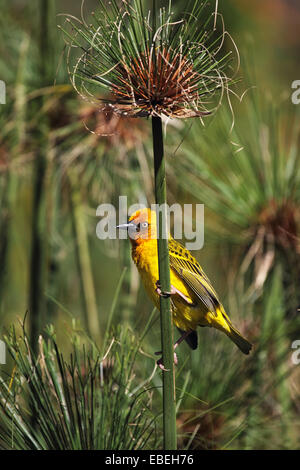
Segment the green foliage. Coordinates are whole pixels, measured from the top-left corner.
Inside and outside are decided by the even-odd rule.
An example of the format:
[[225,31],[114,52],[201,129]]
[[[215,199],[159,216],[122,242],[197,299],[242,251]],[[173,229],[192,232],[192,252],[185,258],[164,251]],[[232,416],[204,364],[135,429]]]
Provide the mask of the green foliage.
[[[246,336],[252,338],[254,353],[245,361],[241,357],[237,362],[236,351],[232,351],[216,333],[200,333],[200,359],[192,359],[192,369],[200,379],[192,383],[187,389],[191,394],[207,400],[218,408],[217,415],[236,425],[236,436],[227,442],[221,438],[224,445],[252,448],[266,448],[291,447],[295,445],[294,434],[299,424],[293,417],[299,398],[299,391],[292,397],[292,384],[298,374],[291,362],[291,346],[293,339],[299,336],[300,327],[297,309],[300,304],[298,285],[299,279],[299,249],[300,233],[299,218],[300,192],[299,116],[296,110],[289,111],[289,103],[283,102],[276,106],[266,94],[256,89],[247,92],[241,104],[234,107],[235,121],[233,129],[233,115],[224,108],[219,114],[219,121],[203,130],[197,122],[186,133],[181,147],[177,152],[175,170],[178,176],[179,185],[197,202],[205,204],[206,215],[205,220],[206,238],[214,247],[212,261],[223,279],[227,278],[227,287],[222,288],[228,292],[227,307],[235,321],[240,323]],[[215,441],[204,441],[200,439],[200,447],[215,446]],[[276,438],[274,430],[278,426],[281,430],[280,438]],[[213,355],[214,361],[206,360]]]
[[[55,337],[54,328],[50,327],[44,335],[39,337],[38,357],[35,357],[25,331],[19,338],[13,328],[6,338],[8,352],[12,357],[14,366],[11,377],[5,380],[1,377],[0,388],[0,407],[1,411],[0,432],[0,445],[1,449],[32,450],[84,450],[103,449],[124,450],[146,449],[150,444],[155,445],[155,420],[150,409],[151,397],[145,388],[137,386],[134,376],[135,362],[137,351],[136,340],[129,331],[123,331],[119,337],[113,337],[103,357],[93,345],[89,345],[76,334],[71,338],[66,338],[72,345],[72,351],[67,359],[58,346]],[[138,387],[137,392],[132,391]]]
[[[50,331],[43,334],[35,360],[28,353],[29,347],[23,335],[9,336],[12,367],[1,368],[0,448],[107,448],[111,445],[159,448],[162,444],[160,426],[152,422],[161,403],[161,376],[154,367],[153,351],[160,349],[159,323],[150,316],[151,332],[136,344],[127,331],[128,324],[137,334],[142,331],[152,309],[132,267],[128,242],[100,242],[95,235],[97,205],[103,202],[117,202],[119,194],[128,195],[130,202],[153,201],[149,135],[139,120],[105,120],[93,107],[79,99],[68,83],[68,71],[62,58],[63,44],[54,19],[48,13],[50,46],[44,54],[48,78],[47,87],[40,79],[40,27],[36,7],[40,2],[9,2],[1,0],[0,55],[0,77],[7,83],[7,106],[0,105],[0,292],[1,340],[4,325],[15,324],[28,307],[29,269],[33,187],[33,162],[41,149],[47,162],[41,209],[45,216],[40,228],[46,233],[45,256],[45,309],[41,312],[48,324],[53,322],[56,336]],[[178,347],[177,388],[177,428],[180,448],[291,449],[299,446],[299,367],[291,363],[291,342],[299,338],[299,178],[299,112],[289,101],[290,83],[284,64],[293,60],[289,45],[274,26],[275,43],[264,44],[271,35],[262,19],[264,42],[256,38],[257,23],[237,0],[218,3],[231,32],[242,41],[244,34],[253,35],[254,63],[250,58],[248,42],[241,54],[253,77],[254,65],[261,64],[259,76],[269,88],[264,90],[257,78],[248,79],[249,84],[262,88],[248,91],[240,104],[230,95],[234,109],[235,125],[231,134],[232,116],[225,107],[218,112],[211,126],[191,119],[186,129],[176,120],[168,120],[168,139],[173,146],[167,149],[168,198],[174,202],[201,202],[205,204],[205,247],[197,256],[208,273],[233,320],[254,344],[254,353],[244,359],[224,335],[209,329],[199,329],[199,349],[191,353],[185,344]],[[90,285],[83,291],[90,277],[93,281],[95,300],[98,311],[100,352],[85,339],[75,343],[70,357],[71,339],[64,333],[70,317],[85,326]],[[108,323],[121,326],[106,362],[103,358],[112,338],[105,331]],[[182,2],[174,2],[176,22],[182,9]],[[136,355],[134,365],[128,358],[137,347],[144,352]],[[40,139],[42,123],[49,125],[42,144]],[[120,427],[127,430],[122,436],[112,420],[117,417]],[[63,0],[57,3],[60,13],[68,10]],[[286,87],[286,94],[282,97],[272,92]],[[128,269],[118,284],[124,263]],[[86,409],[82,406],[87,396],[90,400]],[[242,94],[246,84],[234,90]],[[34,420],[32,409],[40,407]],[[128,442],[134,431],[137,440]],[[115,41],[114,54],[120,53]],[[83,26],[72,19],[78,29]],[[93,298],[88,308],[93,311]],[[259,11],[263,2],[256,2]]]
[[[153,1],[150,9],[146,9],[143,0],[119,3],[113,0],[108,5],[100,0],[100,8],[96,9],[89,24],[84,18],[79,20],[70,15],[65,21],[71,25],[71,31],[62,27],[69,49],[69,64],[71,79],[74,87],[84,99],[91,100],[99,105],[99,101],[108,102],[116,112],[131,116],[163,115],[173,117],[186,117],[206,115],[216,108],[219,103],[213,105],[215,95],[222,97],[231,82],[226,73],[231,53],[222,49],[226,33],[224,27],[221,33],[216,33],[216,25],[219,19],[217,11],[213,12],[208,8],[208,1],[196,0],[190,3],[185,11],[174,13],[172,1],[160,3]],[[109,93],[112,97],[99,96],[99,90]],[[79,49],[79,56],[74,59],[73,48]]]
[[[180,150],[184,156],[177,155],[176,174],[186,173],[185,179],[178,177],[179,185],[191,194],[195,200],[205,204],[208,216],[205,221],[208,237],[218,244],[225,243],[232,255],[236,272],[235,280],[237,284],[243,283],[246,277],[245,297],[252,301],[260,295],[265,281],[269,272],[276,263],[284,264],[283,283],[289,285],[286,300],[289,308],[295,312],[300,300],[294,284],[299,274],[299,217],[300,191],[299,116],[296,110],[288,111],[290,104],[285,101],[277,105],[260,90],[255,89],[247,92],[240,106],[236,106],[233,116],[227,108],[220,111],[220,119],[205,131],[201,130],[201,143],[199,140],[200,124],[195,123],[186,137]],[[235,126],[231,129],[234,115],[236,119]],[[289,292],[293,292],[293,302]]]
[[[211,233],[218,229],[227,240],[244,242],[246,235],[253,236],[249,229],[258,222],[259,213],[273,201],[280,205],[288,201],[298,204],[300,195],[299,190],[300,171],[298,146],[299,142],[299,131],[297,110],[287,111],[291,104],[286,100],[277,104],[261,90],[255,86],[244,97],[241,104],[235,99],[234,114],[224,107],[216,120],[205,130],[196,121],[186,135],[180,150],[184,154],[177,167],[178,171],[186,171],[188,176],[184,178],[179,178],[180,184],[203,202],[216,217],[208,223]],[[213,136],[219,136],[214,141]]]

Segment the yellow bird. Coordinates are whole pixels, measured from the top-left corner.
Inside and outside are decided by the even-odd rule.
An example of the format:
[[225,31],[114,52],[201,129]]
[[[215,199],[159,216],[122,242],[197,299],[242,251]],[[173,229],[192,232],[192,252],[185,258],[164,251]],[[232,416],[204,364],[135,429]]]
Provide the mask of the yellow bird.
[[[239,332],[232,324],[211,283],[198,262],[186,248],[169,236],[170,281],[171,285],[171,302],[173,321],[182,334],[175,344],[175,349],[184,338],[192,349],[197,349],[197,326],[203,326],[213,327],[225,333],[238,347],[245,354],[249,354],[252,346]],[[160,295],[164,295],[160,290],[159,279],[157,241],[156,234],[156,213],[148,209],[137,210],[130,218],[129,223],[118,226],[128,231],[132,247],[132,257],[137,267],[146,291],[158,309],[160,308]]]

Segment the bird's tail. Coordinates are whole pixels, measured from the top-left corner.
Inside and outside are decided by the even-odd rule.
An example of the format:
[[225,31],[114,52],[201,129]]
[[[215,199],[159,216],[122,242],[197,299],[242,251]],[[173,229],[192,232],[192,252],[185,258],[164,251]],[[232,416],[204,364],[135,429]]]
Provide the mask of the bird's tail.
[[216,320],[218,325],[214,325],[226,334],[236,345],[244,354],[248,355],[252,348],[252,344],[234,327],[226,313],[222,305],[221,304],[217,311],[217,316]]
[[233,341],[244,354],[248,355],[251,349],[252,349],[252,345],[246,338],[242,336],[240,332],[235,328],[234,328],[231,323],[230,328],[230,332],[226,332],[227,336]]

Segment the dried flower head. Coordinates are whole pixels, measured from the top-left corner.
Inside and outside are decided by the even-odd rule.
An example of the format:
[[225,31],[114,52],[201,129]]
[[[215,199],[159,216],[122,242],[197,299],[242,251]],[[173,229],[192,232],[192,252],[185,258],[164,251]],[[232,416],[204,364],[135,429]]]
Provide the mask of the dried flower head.
[[143,141],[147,136],[146,128],[143,122],[132,119],[126,119],[122,116],[115,114],[111,106],[106,105],[99,110],[95,108],[95,106],[89,104],[79,108],[79,119],[84,125],[95,137],[95,146],[99,138],[104,136],[107,137],[105,143],[107,149],[111,147],[116,148],[124,147],[129,150],[135,147],[137,143]]
[[[218,106],[231,81],[225,73],[231,53],[221,53],[226,33],[222,21],[222,31],[218,35],[216,25],[219,16],[216,11],[203,15],[208,2],[195,0],[190,13],[185,13],[178,19],[172,11],[171,0],[167,7],[156,8],[156,0],[153,0],[153,9],[144,15],[142,0],[122,1],[120,6],[116,0],[112,0],[106,7],[101,0],[101,10],[93,14],[93,23],[88,25],[84,20],[67,19],[73,28],[71,33],[64,30],[70,46],[69,63],[72,82],[76,90],[86,99],[99,103],[99,99],[94,98],[99,95],[98,86],[108,93],[113,99],[103,98],[100,102],[110,105],[114,112],[131,117],[164,116],[175,118],[200,117],[212,113]],[[72,54],[74,46],[81,52],[75,60]]]
[[279,203],[276,199],[272,199],[259,215],[259,222],[257,230],[259,232],[263,232],[267,242],[271,241],[279,247],[285,250],[292,248],[295,252],[299,252],[299,207],[295,205],[294,201],[288,199]]

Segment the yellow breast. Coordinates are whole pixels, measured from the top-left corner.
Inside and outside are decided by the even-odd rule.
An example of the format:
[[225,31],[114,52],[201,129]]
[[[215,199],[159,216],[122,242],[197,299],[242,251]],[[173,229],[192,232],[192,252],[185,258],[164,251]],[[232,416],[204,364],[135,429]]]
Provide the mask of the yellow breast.
[[[156,283],[159,279],[157,249],[157,240],[152,240],[145,243],[134,246],[132,250],[132,257],[137,267],[146,291],[150,298],[158,309],[160,308],[160,298],[156,290]],[[197,325],[202,324],[207,324],[205,317],[205,312],[201,305],[193,306],[189,305],[178,293],[171,297],[173,321],[177,327],[185,331],[192,329],[196,329]],[[171,285],[181,293],[191,304],[193,303],[192,292],[178,276],[176,272],[171,269],[170,276]]]

